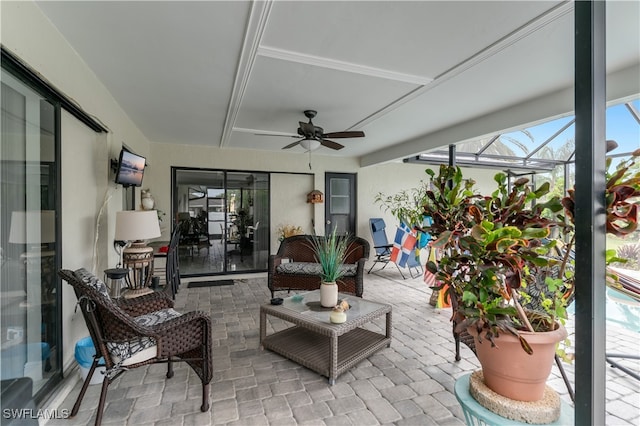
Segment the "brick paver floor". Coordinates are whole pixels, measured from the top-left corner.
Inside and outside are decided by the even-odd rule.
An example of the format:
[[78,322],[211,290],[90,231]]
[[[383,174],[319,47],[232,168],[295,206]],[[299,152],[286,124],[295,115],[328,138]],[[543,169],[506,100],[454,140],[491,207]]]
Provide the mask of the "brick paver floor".
[[[265,274],[235,280],[235,285],[187,289],[185,279],[175,301],[178,311],[200,310],[210,312],[213,320],[214,374],[211,390],[211,410],[205,414],[199,411],[201,386],[196,375],[185,365],[177,363],[173,379],[165,380],[166,365],[155,365],[126,372],[110,386],[103,421],[104,425],[279,425],[464,425],[463,413],[453,393],[455,379],[478,368],[475,355],[463,344],[461,361],[454,363],[454,346],[448,309],[436,309],[428,304],[430,291],[419,278],[403,280],[394,268],[388,268],[378,274],[365,275],[364,298],[393,304],[393,341],[391,347],[383,349],[338,378],[336,385],[329,386],[327,379],[278,355],[259,348],[259,306],[270,299]],[[619,371],[607,367],[607,425],[640,425],[640,382]],[[47,424],[68,426],[93,424],[100,391],[100,385],[91,385],[75,419],[51,420]],[[609,344],[638,352],[638,334],[609,327]],[[59,398],[57,409],[71,409],[80,389],[79,372],[68,379],[71,391]],[[549,384],[568,400],[566,389],[555,368]],[[288,326],[277,318],[269,317],[268,333]],[[383,318],[369,326],[383,330]],[[573,366],[566,366],[569,376],[573,379]]]

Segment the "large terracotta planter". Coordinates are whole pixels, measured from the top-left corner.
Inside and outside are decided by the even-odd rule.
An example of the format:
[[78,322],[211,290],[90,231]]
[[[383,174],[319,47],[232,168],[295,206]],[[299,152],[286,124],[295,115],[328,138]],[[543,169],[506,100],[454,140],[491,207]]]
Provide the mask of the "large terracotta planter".
[[482,367],[485,384],[496,393],[511,399],[523,401],[537,401],[543,398],[547,378],[551,371],[557,344],[567,337],[567,331],[561,324],[556,330],[549,332],[520,332],[533,349],[533,354],[529,355],[522,348],[518,338],[509,333],[503,332],[495,339],[496,347],[491,347],[491,342],[483,338],[481,344],[478,338],[476,330],[472,327],[468,329],[469,333],[474,336],[476,353]]

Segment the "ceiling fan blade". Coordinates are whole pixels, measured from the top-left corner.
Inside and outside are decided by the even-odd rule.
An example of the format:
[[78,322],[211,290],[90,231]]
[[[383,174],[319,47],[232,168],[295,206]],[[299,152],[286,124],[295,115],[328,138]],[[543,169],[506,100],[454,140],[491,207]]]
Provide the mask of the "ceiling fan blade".
[[254,135],[261,136],[267,136],[286,137],[297,138],[301,137],[299,135],[283,134],[265,133],[254,133]]
[[293,147],[299,144],[303,139],[301,139],[299,140],[294,142],[282,148],[283,149],[288,149]]
[[340,144],[329,140],[323,139],[321,140],[320,141],[321,145],[326,146],[324,147],[330,148],[335,150],[339,150],[343,148],[344,148],[344,146]]
[[323,133],[322,137],[333,138],[351,138],[364,137],[365,135],[363,131],[345,131],[341,132],[336,132],[324,134]]

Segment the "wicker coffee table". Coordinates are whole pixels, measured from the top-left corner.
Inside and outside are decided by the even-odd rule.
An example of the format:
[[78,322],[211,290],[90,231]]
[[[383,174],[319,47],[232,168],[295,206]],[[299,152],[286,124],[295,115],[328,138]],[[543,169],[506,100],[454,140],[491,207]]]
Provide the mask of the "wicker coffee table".
[[[321,374],[328,377],[331,385],[335,384],[337,377],[358,363],[384,347],[389,347],[391,342],[392,310],[390,305],[366,300],[352,296],[340,294],[338,298],[347,298],[351,306],[347,313],[347,322],[340,324],[332,324],[329,320],[331,309],[321,307],[319,301],[319,289],[302,295],[286,298],[282,305],[263,304],[260,309],[260,340],[262,348],[268,349]],[[294,324],[293,327],[266,336],[266,318],[268,314]],[[386,314],[386,331],[384,335],[361,327]]]

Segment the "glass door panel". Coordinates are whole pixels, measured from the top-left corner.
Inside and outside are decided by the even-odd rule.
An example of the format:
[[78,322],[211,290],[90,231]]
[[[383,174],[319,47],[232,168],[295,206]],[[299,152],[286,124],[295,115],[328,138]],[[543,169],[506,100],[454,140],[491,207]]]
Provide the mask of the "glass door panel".
[[[226,240],[228,237],[228,233],[225,203],[225,191],[223,185],[219,187],[207,187],[207,202],[208,228],[214,259],[212,267],[213,271],[218,272],[224,271],[225,267],[224,257],[224,253],[226,249]],[[219,180],[222,184],[223,179]]]
[[193,170],[177,169],[175,173],[174,210],[177,220],[177,226],[181,226],[180,263],[181,275],[204,275],[242,271],[267,270],[268,249],[269,176],[267,173],[233,172],[210,170]]
[[266,270],[269,246],[268,236],[269,222],[269,175],[265,173],[237,172],[227,172],[228,213],[233,231],[236,236],[233,248],[227,252],[230,271],[249,270]]
[[2,142],[0,152],[0,216],[0,261],[1,265],[0,288],[0,380],[27,378],[32,379],[34,395],[43,389],[48,382],[61,373],[60,354],[59,294],[56,270],[59,263],[56,248],[56,218],[57,170],[55,162],[56,152],[56,107],[51,103],[3,71],[2,76],[0,125]]
[[340,173],[327,173],[325,176],[325,184],[327,191],[326,196],[327,200],[325,208],[325,232],[327,236],[334,231],[340,235],[355,234],[355,175]]

